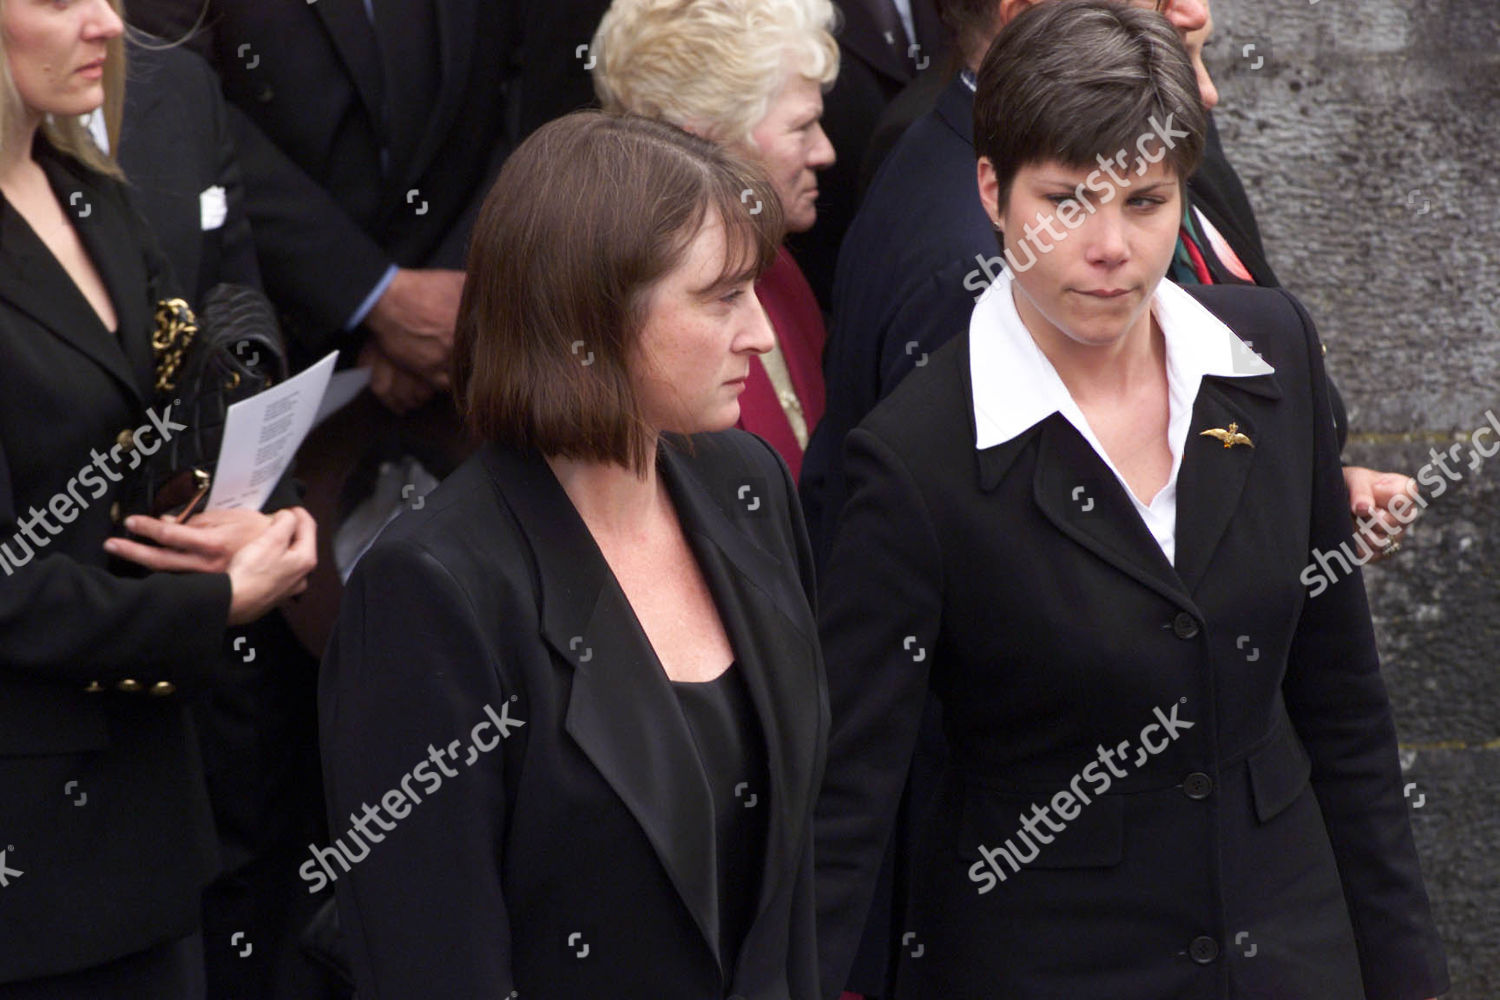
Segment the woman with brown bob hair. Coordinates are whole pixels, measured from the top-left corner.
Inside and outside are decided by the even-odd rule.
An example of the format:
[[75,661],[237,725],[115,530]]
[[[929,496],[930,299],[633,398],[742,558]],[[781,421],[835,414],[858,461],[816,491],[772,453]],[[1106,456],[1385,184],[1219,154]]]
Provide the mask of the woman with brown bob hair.
[[455,395],[485,446],[429,497],[387,529],[353,574],[319,684],[322,740],[334,846],[316,849],[302,872],[315,888],[334,880],[360,996],[690,997],[816,997],[810,810],[821,776],[828,712],[813,615],[810,553],[788,468],[766,443],[734,427],[750,357],[768,349],[772,335],[753,288],[781,239],[781,216],[765,175],[717,147],[662,122],[586,111],[546,124],[509,157],[474,229],[454,357]]

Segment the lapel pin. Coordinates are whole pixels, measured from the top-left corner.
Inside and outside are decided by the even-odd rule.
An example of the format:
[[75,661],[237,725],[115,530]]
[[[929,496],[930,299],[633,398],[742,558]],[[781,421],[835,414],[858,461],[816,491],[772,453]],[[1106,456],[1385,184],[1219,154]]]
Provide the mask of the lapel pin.
[[1223,447],[1227,449],[1239,444],[1247,445],[1253,448],[1254,444],[1248,436],[1240,432],[1236,422],[1231,422],[1227,428],[1212,428],[1200,432],[1200,436],[1212,437],[1223,442]]

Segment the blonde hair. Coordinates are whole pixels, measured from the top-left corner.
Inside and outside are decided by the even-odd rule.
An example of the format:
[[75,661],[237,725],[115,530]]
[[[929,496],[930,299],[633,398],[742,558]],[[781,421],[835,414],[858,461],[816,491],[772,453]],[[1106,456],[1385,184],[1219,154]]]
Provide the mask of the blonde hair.
[[[117,179],[124,179],[113,152],[118,146],[123,109],[126,68],[125,40],[123,33],[106,43],[106,58],[103,70],[104,101],[102,107],[110,151],[106,153],[98,147],[82,117],[45,115],[40,130],[54,147],[95,171]],[[23,111],[22,100],[15,86],[4,45],[0,43],[0,139],[7,135],[11,121]],[[124,20],[122,0],[108,0],[111,8]],[[0,0],[1,13],[7,0]]]
[[592,43],[594,87],[604,107],[660,119],[720,142],[753,144],[751,133],[792,71],[828,87],[837,75],[840,54],[833,36],[839,18],[830,0],[614,0],[602,19]]

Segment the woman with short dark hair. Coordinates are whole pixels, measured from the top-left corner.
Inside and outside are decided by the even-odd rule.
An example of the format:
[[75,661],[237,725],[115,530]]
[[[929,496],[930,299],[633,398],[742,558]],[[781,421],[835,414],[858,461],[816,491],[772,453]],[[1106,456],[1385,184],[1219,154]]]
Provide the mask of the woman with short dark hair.
[[834,721],[818,819],[819,933],[827,995],[834,995],[852,958],[929,689],[941,700],[949,758],[914,857],[895,998],[1005,998],[1423,1000],[1448,986],[1407,816],[1392,720],[1359,571],[1308,591],[1310,552],[1334,549],[1351,534],[1318,338],[1304,309],[1285,291],[1246,287],[1179,288],[1165,281],[1184,207],[1182,184],[1199,159],[1205,123],[1192,63],[1172,27],[1157,14],[1107,0],[1057,0],[1024,12],[1002,32],[980,69],[975,107],[978,188],[1010,268],[977,301],[969,328],[909,377],[847,439],[848,490],[823,583],[821,627]]
[[[580,997],[816,997],[810,814],[821,773],[827,709],[812,612],[810,554],[790,475],[771,447],[734,426],[750,357],[769,348],[771,332],[753,289],[781,239],[781,213],[763,173],[673,126],[629,116],[584,111],[544,125],[510,156],[475,225],[455,350],[455,395],[486,445],[423,503],[391,525],[357,565],[322,669],[319,710],[334,846],[316,850],[302,871],[315,887],[332,879],[361,997]],[[746,190],[764,203],[756,214],[740,198]]]

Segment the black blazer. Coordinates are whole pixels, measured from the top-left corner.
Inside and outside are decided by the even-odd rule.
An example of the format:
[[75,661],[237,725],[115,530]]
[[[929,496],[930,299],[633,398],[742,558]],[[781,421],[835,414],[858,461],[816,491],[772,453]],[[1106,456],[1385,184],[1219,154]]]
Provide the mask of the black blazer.
[[[786,465],[757,437],[734,430],[694,436],[696,455],[667,438],[657,463],[728,632],[769,742],[768,846],[758,907],[731,981],[724,980],[718,959],[714,816],[699,766],[688,727],[644,633],[585,526],[541,455],[486,446],[425,499],[422,509],[401,515],[356,566],[323,664],[319,711],[331,828],[350,848],[350,815],[379,800],[439,748],[451,748],[457,776],[416,806],[347,873],[330,861],[360,996],[369,1000],[423,996],[569,998],[810,1000],[818,993],[813,924],[811,810],[823,767],[828,709],[813,617],[810,555]],[[524,724],[482,757],[468,744],[487,708]],[[310,860],[305,878],[328,877]],[[492,723],[478,743],[496,739]]]
[[[1323,588],[1305,573],[1311,550],[1334,551],[1352,535],[1318,340],[1304,310],[1283,291],[1228,286],[1190,290],[1276,368],[1274,375],[1203,381],[1179,472],[1175,567],[1168,564],[1113,474],[1065,418],[1055,414],[1010,441],[976,452],[965,332],[914,373],[848,437],[849,493],[819,597],[834,727],[816,822],[820,934],[825,996],[836,997],[860,929],[929,686],[941,700],[950,759],[914,861],[896,997],[993,1000],[1317,997],[1321,1000],[1426,1000],[1448,985],[1407,819],[1393,723],[1358,570]],[[980,850],[1013,842],[1025,861],[1021,817],[1076,786],[1094,796],[1044,843],[1032,863],[987,880]],[[1196,432],[1234,421],[1255,444],[1228,449]],[[1128,754],[1123,774],[1101,789],[1099,747]]]
[[[130,42],[125,106],[117,158],[132,187],[135,203],[148,221],[178,283],[194,306],[201,306],[210,287],[224,281],[257,287],[261,283],[245,209],[245,193],[230,127],[228,113],[213,71],[196,53],[152,39],[146,45]],[[204,192],[215,187],[222,189],[225,216],[219,225],[204,229],[202,203]]]
[[[379,42],[361,0],[319,0],[314,4],[267,3],[262,0],[209,0],[201,31],[190,43],[211,62],[222,81],[246,184],[250,221],[268,293],[294,317],[288,331],[304,354],[315,357],[327,348],[391,263],[406,267],[462,267],[468,230],[498,166],[511,146],[508,95],[517,5],[481,0],[426,0],[428,53]],[[176,0],[131,0],[131,22],[164,38],[182,38],[204,5]],[[388,92],[413,86],[412,79],[429,81],[430,103],[399,102],[387,113]]]
[[[231,592],[226,574],[147,574],[108,558],[101,544],[115,530],[110,509],[138,456],[120,440],[123,431],[152,424],[145,412],[152,382],[152,288],[166,272],[120,186],[57,154],[40,135],[34,151],[109,290],[119,318],[119,337],[107,332],[77,287],[18,213],[0,199],[0,485],[0,537],[7,571],[0,575],[0,800],[5,803],[0,843],[7,867],[24,872],[0,892],[0,983],[83,968],[187,934],[197,926],[200,888],[218,865],[197,751],[186,721],[183,697],[214,680]],[[55,535],[33,526],[48,543],[39,547],[17,532],[58,498]]]

